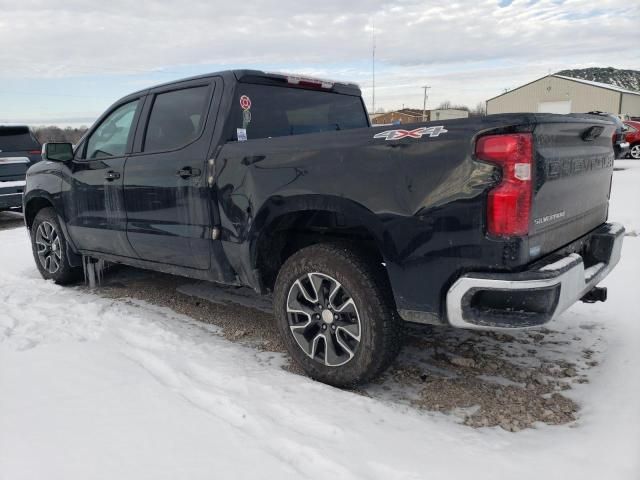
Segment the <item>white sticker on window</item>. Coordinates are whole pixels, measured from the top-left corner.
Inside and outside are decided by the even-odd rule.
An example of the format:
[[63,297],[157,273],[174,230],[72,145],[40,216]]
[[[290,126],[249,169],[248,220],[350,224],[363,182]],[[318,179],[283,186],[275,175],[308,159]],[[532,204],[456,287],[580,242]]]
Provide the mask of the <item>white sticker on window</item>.
[[237,128],[237,140],[240,141],[246,141],[247,139],[247,133],[245,128]]

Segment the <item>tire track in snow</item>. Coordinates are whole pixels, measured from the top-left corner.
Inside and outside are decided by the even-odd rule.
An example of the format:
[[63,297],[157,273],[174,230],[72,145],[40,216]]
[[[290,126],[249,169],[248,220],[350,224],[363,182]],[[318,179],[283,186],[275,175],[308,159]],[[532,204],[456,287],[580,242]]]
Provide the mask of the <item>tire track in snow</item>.
[[[249,372],[246,377],[234,378],[225,374],[213,373],[215,366],[209,367],[200,363],[204,359],[189,334],[185,335],[163,330],[165,326],[153,328],[142,324],[139,315],[134,322],[129,321],[126,326],[119,326],[117,334],[125,346],[124,354],[143,368],[159,382],[196,407],[226,423],[249,438],[269,438],[268,449],[273,456],[287,463],[305,478],[324,478],[327,471],[337,478],[360,478],[358,474],[339,462],[327,459],[322,450],[294,441],[290,437],[305,437],[312,443],[323,443],[343,438],[341,428],[327,423],[326,419],[300,410],[300,406],[294,406],[295,417],[291,416],[292,411],[277,403],[270,402],[256,403],[255,399],[267,397],[265,390],[259,386],[247,387],[250,383]],[[284,435],[274,435],[272,425],[276,421],[279,428],[287,428],[292,434]],[[164,358],[154,352],[163,351]],[[166,351],[173,352],[167,359]],[[185,359],[182,352],[189,352]],[[250,356],[252,350],[245,349]],[[168,317],[178,316],[172,313]]]

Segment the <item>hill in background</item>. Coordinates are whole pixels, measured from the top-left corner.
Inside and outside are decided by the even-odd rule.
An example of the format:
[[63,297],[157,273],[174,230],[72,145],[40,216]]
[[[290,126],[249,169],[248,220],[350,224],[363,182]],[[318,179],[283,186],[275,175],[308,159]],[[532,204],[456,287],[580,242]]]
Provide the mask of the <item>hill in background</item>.
[[619,87],[634,91],[640,91],[640,71],[636,70],[630,70],[618,69],[611,67],[602,68],[596,67],[591,68],[562,70],[555,74],[586,80],[615,85]]

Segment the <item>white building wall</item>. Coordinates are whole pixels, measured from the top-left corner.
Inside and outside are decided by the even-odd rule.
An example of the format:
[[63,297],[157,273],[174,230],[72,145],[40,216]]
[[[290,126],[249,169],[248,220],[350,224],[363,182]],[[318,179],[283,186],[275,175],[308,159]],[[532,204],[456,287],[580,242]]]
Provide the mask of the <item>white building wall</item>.
[[447,120],[452,119],[463,118],[467,118],[469,115],[468,111],[464,110],[454,109],[435,109],[430,111],[430,121]]
[[570,102],[571,113],[581,113],[596,110],[614,113],[618,113],[620,106],[620,92],[551,76],[548,76],[513,90],[503,95],[487,101],[487,114],[527,112],[538,112],[540,103],[563,102]]
[[622,94],[622,99],[621,110],[619,113],[623,114],[627,114],[631,116],[640,116],[640,95],[626,94]]

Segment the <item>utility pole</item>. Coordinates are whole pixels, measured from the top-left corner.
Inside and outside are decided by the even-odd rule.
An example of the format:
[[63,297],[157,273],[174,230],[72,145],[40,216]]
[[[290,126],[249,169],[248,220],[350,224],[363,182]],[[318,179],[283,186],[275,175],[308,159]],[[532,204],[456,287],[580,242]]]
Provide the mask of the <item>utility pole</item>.
[[427,90],[431,88],[430,86],[423,86],[424,92],[423,111],[422,122],[426,121],[426,102],[428,97],[427,92]]
[[376,47],[375,28],[375,20],[372,20],[372,112],[370,113],[376,114],[375,105],[375,51]]

